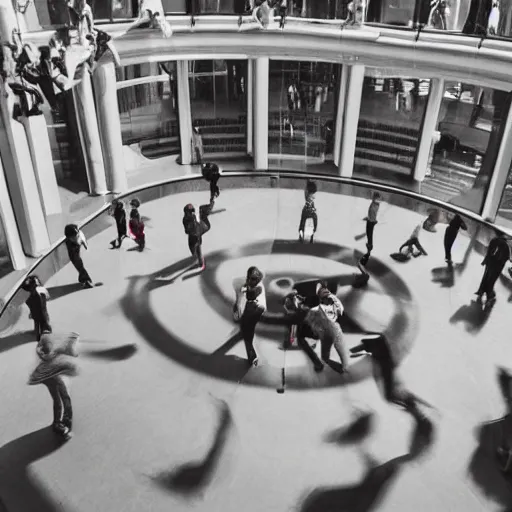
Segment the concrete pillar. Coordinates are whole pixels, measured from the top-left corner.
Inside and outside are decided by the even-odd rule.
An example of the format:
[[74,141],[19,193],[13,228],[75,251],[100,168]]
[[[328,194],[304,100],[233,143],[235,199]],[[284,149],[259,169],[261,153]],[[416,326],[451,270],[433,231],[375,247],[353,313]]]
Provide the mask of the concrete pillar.
[[348,66],[347,89],[343,119],[343,132],[339,165],[340,171],[340,176],[347,177],[351,177],[353,172],[356,145],[357,129],[359,119],[363,84],[365,69],[364,65],[357,64],[357,65]]
[[246,90],[247,100],[247,151],[248,155],[253,155],[253,111],[254,107],[253,96],[253,60],[248,58],[247,65],[247,78],[245,86]]
[[117,97],[115,65],[112,56],[108,54],[99,61],[94,73],[93,80],[97,111],[97,116],[107,183],[109,191],[116,194],[126,192],[128,188],[127,176],[125,170],[120,118]]
[[73,89],[73,98],[81,144],[83,151],[89,187],[89,193],[94,196],[107,194],[108,190],[106,180],[105,168],[101,146],[101,143],[92,86],[91,74],[88,67],[84,65],[80,76],[81,80]]
[[40,200],[46,216],[62,213],[61,202],[53,162],[52,150],[51,149],[46,121],[43,115],[25,117],[18,119],[24,127],[32,161]]
[[253,154],[254,166],[256,170],[268,170],[268,136],[269,104],[269,57],[259,57],[254,59],[253,80]]
[[486,221],[494,222],[498,212],[503,193],[512,164],[512,106],[508,112],[503,132],[499,150],[497,155],[493,172],[491,176],[481,215]]
[[432,146],[433,135],[436,129],[440,109],[444,93],[444,88],[445,84],[443,79],[439,79],[433,78],[430,83],[430,89],[420,137],[413,175],[414,180],[420,182],[424,180],[429,164],[429,157]]
[[25,268],[27,264],[20,236],[18,229],[15,215],[8,189],[5,177],[5,170],[0,157],[0,219],[4,232],[8,249],[12,264],[15,270],[20,270]]
[[181,60],[177,62],[177,85],[178,107],[180,135],[181,153],[181,160],[182,164],[189,165],[192,161],[192,123],[190,99],[190,89],[188,68],[189,64],[189,60]]
[[0,39],[3,41],[7,41],[11,42],[12,38],[12,32],[14,28],[18,28],[16,14],[13,5],[12,0],[0,0]]
[[339,167],[340,163],[342,143],[343,131],[344,127],[343,124],[345,109],[345,103],[347,95],[349,72],[350,67],[346,65],[342,65],[342,71],[340,79],[338,100],[336,122],[334,134],[334,145],[333,150],[334,164]]

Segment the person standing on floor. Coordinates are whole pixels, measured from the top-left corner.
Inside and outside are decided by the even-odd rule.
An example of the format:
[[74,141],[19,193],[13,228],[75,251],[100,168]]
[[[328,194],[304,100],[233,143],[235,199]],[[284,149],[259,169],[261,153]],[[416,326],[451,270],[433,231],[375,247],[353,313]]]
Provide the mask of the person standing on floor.
[[460,215],[456,214],[452,219],[446,229],[445,233],[444,238],[445,260],[448,265],[452,265],[451,249],[460,229],[467,230],[467,227]]
[[43,332],[52,332],[47,306],[47,302],[50,298],[48,290],[44,287],[38,277],[34,275],[28,277],[23,283],[21,287],[24,290],[30,293],[30,294],[26,302],[30,312],[30,317],[34,322],[34,330],[37,337],[37,341],[39,341]]
[[264,306],[258,301],[259,296],[264,292],[261,286],[257,286],[255,287],[245,287],[242,293],[245,293],[245,297],[246,301],[243,313],[240,319],[240,327],[246,348],[248,361],[250,365],[257,366],[258,362],[258,356],[254,348],[254,343],[255,329],[257,324],[260,320],[265,310]]
[[379,192],[375,192],[372,197],[372,200],[368,209],[368,213],[364,220],[366,220],[367,250],[368,257],[373,249],[373,237],[375,225],[377,224],[377,216],[380,206],[381,196]]
[[311,180],[308,180],[304,191],[305,197],[305,204],[302,210],[299,228],[299,240],[304,243],[304,236],[305,226],[307,219],[311,218],[313,221],[313,233],[311,236],[310,242],[313,243],[313,238],[318,226],[318,219],[316,211],[315,202],[315,196],[317,191],[317,187],[316,183]]
[[496,298],[496,294],[494,290],[494,286],[506,263],[511,258],[511,251],[504,234],[496,230],[495,231],[496,236],[490,241],[484,260],[481,264],[485,266],[485,270],[479,288],[475,294],[478,296],[480,301],[485,293],[488,302],[493,302]]
[[144,251],[145,245],[145,226],[137,209],[135,208],[130,211],[130,219],[129,223],[130,235],[131,237],[136,243],[140,252]]
[[93,288],[93,283],[88,273],[85,268],[81,255],[81,249],[82,245],[87,251],[88,247],[85,236],[76,224],[70,224],[65,226],[65,243],[67,248],[69,259],[78,272],[78,282],[81,283],[84,288]]
[[188,236],[188,243],[189,249],[193,257],[197,259],[197,265],[201,270],[205,270],[205,261],[202,254],[202,236],[212,228],[208,217],[211,211],[212,206],[210,204],[200,206],[200,221],[198,222],[196,215],[194,206],[191,204],[187,204],[184,208],[183,224],[185,232]]
[[73,357],[78,357],[77,346],[79,334],[72,333],[62,338],[44,330],[37,345],[36,352],[40,362],[29,377],[28,385],[45,384],[53,400],[53,422],[52,427],[55,433],[67,440],[71,437],[73,413],[69,387],[68,377],[76,376],[79,371]]
[[[401,254],[403,248],[407,248],[408,250],[407,257],[410,254],[415,257],[422,255],[427,255],[427,253],[420,243],[419,239],[419,235],[422,229],[422,225],[421,223],[416,226],[408,240],[398,249]],[[414,247],[419,251],[416,253],[414,253]]]
[[338,321],[344,310],[340,300],[324,286],[320,285],[317,294],[319,298],[320,302],[319,306],[313,308],[307,313],[305,321],[308,323],[312,330],[319,338],[321,342],[321,354],[322,360],[328,364],[331,364],[330,353],[333,345],[340,359],[341,365],[341,373],[348,372],[349,356],[345,345],[343,332]]
[[213,207],[216,198],[220,196],[220,191],[218,185],[218,181],[221,175],[221,171],[218,165],[214,163],[203,163],[201,167],[203,177],[209,182],[210,190],[210,203]]
[[110,242],[112,249],[116,249],[121,247],[123,241],[127,236],[127,226],[126,213],[123,202],[119,200],[115,199],[112,203],[110,213],[115,219],[118,236],[117,239]]

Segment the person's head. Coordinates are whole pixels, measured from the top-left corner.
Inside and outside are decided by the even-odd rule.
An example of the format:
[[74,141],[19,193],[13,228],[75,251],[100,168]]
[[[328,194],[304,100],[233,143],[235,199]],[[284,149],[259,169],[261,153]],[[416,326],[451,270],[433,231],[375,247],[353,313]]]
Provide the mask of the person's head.
[[133,208],[139,208],[141,204],[140,200],[137,198],[133,198],[130,202],[130,206]]
[[249,288],[246,293],[246,297],[247,301],[255,301],[262,292],[262,291],[261,287],[257,287],[255,288]]
[[381,197],[381,194],[378,192],[374,192],[372,197],[373,201],[377,202],[380,201]]
[[31,292],[37,288],[38,286],[42,286],[42,284],[40,280],[37,275],[33,275],[26,278],[21,287],[22,289],[26,291]]
[[195,209],[193,205],[191,204],[187,204],[184,208],[183,210],[185,215],[187,216],[191,216],[195,214]]
[[73,238],[77,236],[79,232],[79,227],[75,224],[69,224],[65,226],[64,233],[66,238]]
[[327,287],[323,286],[321,286],[318,291],[317,294],[319,298],[321,304],[328,305],[332,304],[333,302],[330,291]]
[[260,283],[263,278],[263,274],[257,267],[253,266],[248,269],[247,274],[247,284],[252,287],[256,286]]
[[198,135],[199,135],[199,128],[196,126],[193,127],[193,132]]

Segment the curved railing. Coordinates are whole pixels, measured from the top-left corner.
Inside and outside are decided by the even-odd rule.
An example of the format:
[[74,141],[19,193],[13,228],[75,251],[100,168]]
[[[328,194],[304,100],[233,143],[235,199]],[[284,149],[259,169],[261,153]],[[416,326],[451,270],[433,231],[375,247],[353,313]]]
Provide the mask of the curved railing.
[[[426,215],[434,208],[447,212],[460,214],[469,222],[471,232],[476,238],[475,250],[482,252],[494,234],[495,226],[473,213],[453,205],[412,192],[386,185],[348,178],[283,171],[279,172],[262,172],[247,171],[243,172],[227,172],[223,174],[222,185],[224,189],[237,188],[268,188],[303,189],[306,180],[312,179],[317,182],[319,191],[369,198],[373,191],[379,191],[386,194],[385,199],[389,204],[413,210]],[[11,316],[6,314],[9,308],[16,309],[26,300],[26,293],[19,288],[28,275],[37,274],[44,283],[67,264],[69,260],[63,237],[51,246],[47,253],[41,257],[26,272],[6,297],[4,304],[0,311],[0,330],[4,330],[11,322]],[[156,182],[133,189],[119,197],[123,199],[136,196],[144,203],[179,193],[205,190],[209,187],[200,174]],[[112,222],[107,213],[109,205],[107,204],[78,224],[86,236],[90,238],[107,229],[112,229]],[[507,235],[512,237],[512,231],[501,230]]]

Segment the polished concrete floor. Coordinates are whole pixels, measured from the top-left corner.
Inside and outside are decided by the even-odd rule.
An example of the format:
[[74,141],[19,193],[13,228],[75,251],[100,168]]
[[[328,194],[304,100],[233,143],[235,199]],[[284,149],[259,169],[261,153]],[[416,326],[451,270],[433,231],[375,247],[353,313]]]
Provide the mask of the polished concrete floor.
[[[182,271],[191,263],[181,222],[183,205],[190,202],[198,205],[209,200],[207,191],[182,194],[142,205],[141,212],[147,219],[147,249],[139,254],[128,240],[120,251],[109,250],[115,227],[92,238],[84,260],[97,287],[87,291],[76,288],[76,271],[69,264],[46,283],[52,297],[49,309],[55,331],[78,331],[81,335],[80,375],[73,379],[74,438],[61,446],[48,428],[52,420],[51,398],[44,387],[26,385],[36,358],[28,311],[0,336],[1,427],[0,432],[0,496],[9,512],[173,511],[347,511],[508,511],[512,505],[512,488],[495,466],[494,449],[502,434],[502,422],[488,423],[503,416],[505,408],[495,379],[498,365],[508,366],[512,353],[510,342],[510,287],[499,281],[497,304],[485,314],[472,302],[482,271],[481,256],[472,251],[469,238],[460,236],[454,247],[455,272],[447,276],[442,245],[443,226],[435,233],[420,233],[428,255],[401,264],[390,257],[422,218],[416,213],[383,204],[375,234],[375,248],[369,268],[372,277],[366,289],[351,288],[357,254],[365,249],[364,220],[368,204],[364,200],[319,192],[316,202],[320,221],[315,245],[299,245],[295,238],[304,196],[301,191],[248,189],[223,191],[211,217],[212,230],[203,238],[207,267],[202,275]],[[383,401],[366,358],[352,359],[350,377],[342,377],[329,368],[317,375],[301,351],[280,349],[285,330],[279,323],[281,297],[293,282],[322,277],[335,279],[347,314],[347,344],[356,345],[364,332],[385,330],[401,363],[399,373],[408,388],[429,405],[421,406],[434,427],[425,434],[404,411]],[[230,311],[236,285],[253,263],[265,271],[269,318],[257,329],[256,344],[262,361],[260,367],[247,369],[243,343],[237,343]],[[421,455],[412,457],[411,438],[422,445]],[[286,385],[284,394],[275,392],[282,386],[283,367]]]

